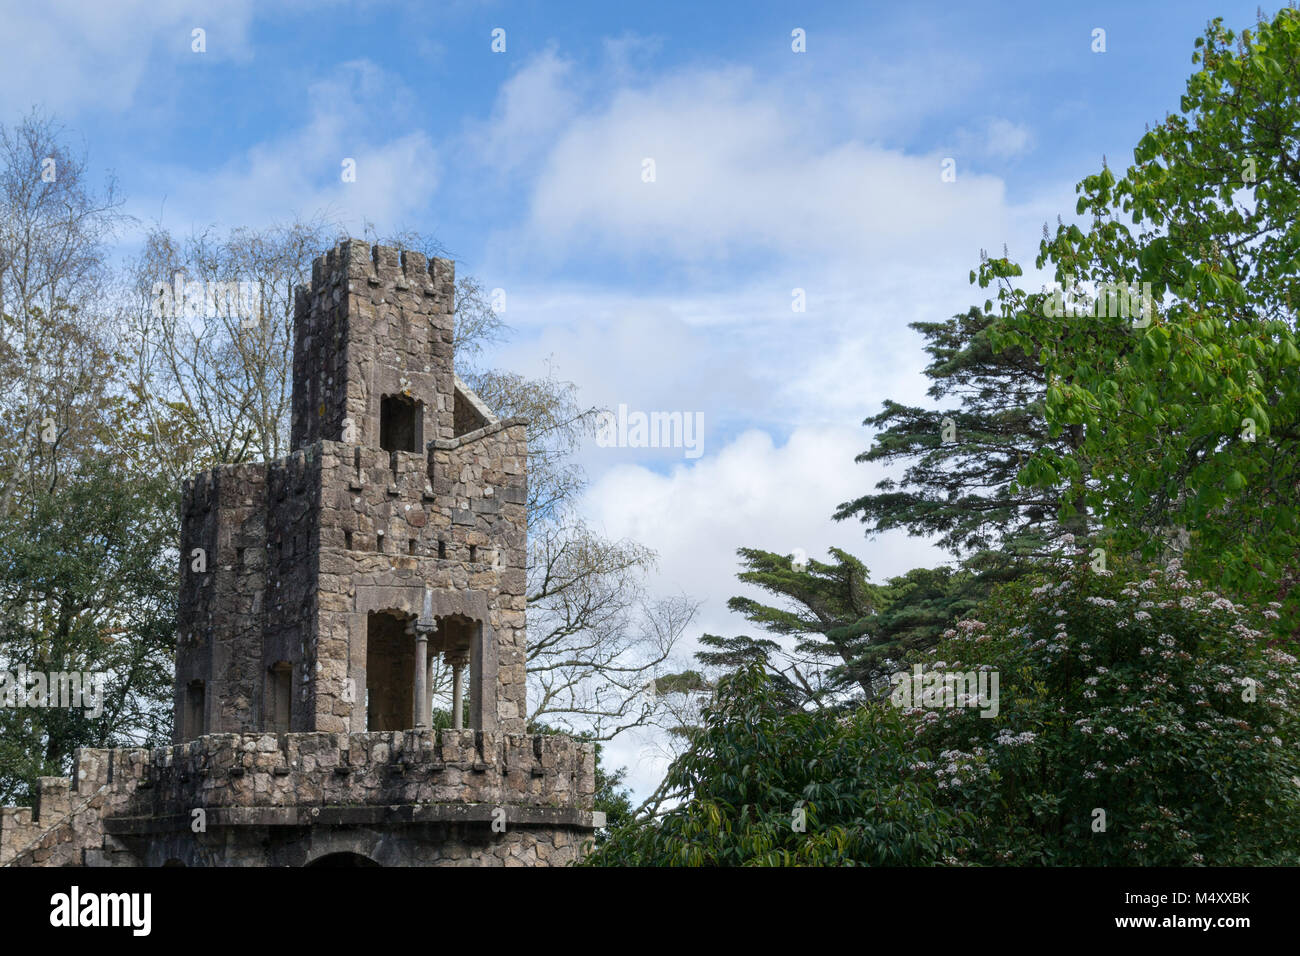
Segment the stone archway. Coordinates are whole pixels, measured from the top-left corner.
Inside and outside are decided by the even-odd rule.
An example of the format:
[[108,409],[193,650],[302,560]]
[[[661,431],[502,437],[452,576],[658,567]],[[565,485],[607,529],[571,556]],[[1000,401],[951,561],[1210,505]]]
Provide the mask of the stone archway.
[[[350,634],[350,676],[356,679],[351,726],[355,730],[407,730],[417,727],[415,692],[416,646],[421,636],[420,620],[427,618],[434,628],[423,631],[426,694],[435,660],[451,665],[444,655],[449,643],[469,651],[468,658],[460,654],[463,679],[462,693],[468,713],[464,728],[492,732],[497,731],[498,655],[497,637],[490,624],[490,598],[486,592],[474,590],[427,589],[422,585],[387,583],[356,587],[354,610],[348,613],[347,624]],[[400,702],[386,704],[387,713],[403,715],[399,724],[377,726],[366,698],[384,683],[402,688]],[[380,644],[394,649],[390,655],[379,649],[373,634]],[[426,706],[433,705],[433,695],[427,695]],[[405,628],[399,639],[398,622]],[[378,669],[372,678],[371,667]]]
[[280,850],[279,858],[282,863],[304,867],[367,866],[384,866],[401,865],[400,841],[394,841],[392,834],[368,827],[326,827],[311,827]]
[[380,867],[379,863],[362,854],[348,851],[344,851],[325,854],[304,865],[306,867]]

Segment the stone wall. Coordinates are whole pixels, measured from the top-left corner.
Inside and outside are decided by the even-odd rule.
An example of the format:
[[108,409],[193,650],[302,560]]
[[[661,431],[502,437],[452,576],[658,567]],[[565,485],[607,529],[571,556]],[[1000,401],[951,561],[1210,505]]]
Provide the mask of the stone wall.
[[[317,609],[320,491],[320,450],[308,448],[274,462],[217,467],[186,482],[182,489],[181,568],[174,704],[174,743],[197,736],[198,731],[187,732],[188,695],[194,682],[203,682],[207,732],[246,732],[269,728],[268,667],[282,661],[292,665],[295,696],[293,730],[315,730],[310,714],[314,704],[310,676],[315,660],[313,632]],[[196,571],[193,562],[196,548],[205,553],[206,571]]]
[[[293,667],[292,731],[358,732],[365,729],[365,615],[383,608],[418,615],[425,586],[433,590],[435,615],[461,614],[484,623],[483,698],[496,704],[480,723],[485,730],[522,733],[525,719],[526,424],[511,418],[458,437],[434,442],[428,457],[325,441],[269,464],[225,466],[185,483],[182,515],[183,568],[176,674],[176,742],[184,740],[186,689],[195,681],[204,681],[209,732],[252,732],[270,729],[269,668],[281,661]],[[196,547],[207,551],[207,572],[192,571],[189,556]]]
[[465,558],[474,546],[479,560],[466,566],[465,585],[453,580],[453,586],[485,588],[497,594],[491,606],[491,625],[497,637],[497,712],[499,729],[508,733],[523,732],[527,713],[525,675],[526,648],[527,486],[526,474],[527,442],[525,423],[519,419],[507,419],[449,441],[439,440],[431,444],[429,471],[437,500],[450,506],[452,543]]
[[[591,810],[595,787],[593,747],[562,736],[496,735],[470,731],[406,732],[365,734],[212,735],[178,746],[152,749],[79,749],[74,778],[41,778],[35,809],[0,809],[0,865],[161,865],[174,860],[190,865],[304,865],[326,852],[357,852],[385,865],[532,863],[564,863],[577,858],[593,827],[604,823]],[[195,832],[196,810],[203,810],[203,831]]]
[[[206,730],[231,732],[253,728],[259,719],[260,673],[266,594],[266,464],[247,464],[217,468],[184,483],[182,491],[181,566],[176,664],[174,740],[180,741],[187,723],[188,696],[192,682],[203,681]],[[196,551],[201,551],[204,570],[195,570]]]

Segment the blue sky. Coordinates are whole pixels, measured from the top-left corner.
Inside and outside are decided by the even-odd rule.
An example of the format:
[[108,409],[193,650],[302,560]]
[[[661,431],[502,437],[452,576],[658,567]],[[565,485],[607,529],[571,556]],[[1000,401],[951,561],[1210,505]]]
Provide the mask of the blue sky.
[[[896,536],[865,542],[859,528],[830,521],[834,506],[867,490],[883,473],[851,461],[869,442],[860,422],[886,398],[924,402],[923,353],[907,322],[940,319],[984,298],[966,280],[983,247],[1032,261],[1042,224],[1072,213],[1075,183],[1108,160],[1122,168],[1144,128],[1178,105],[1195,38],[1214,15],[1239,28],[1255,22],[1255,3],[1191,0],[1166,3],[555,3],[57,2],[35,5],[1,0],[0,123],[11,124],[35,104],[56,115],[86,148],[91,167],[114,172],[137,224],[120,237],[126,254],[153,220],[181,233],[212,224],[260,226],[323,210],[356,233],[367,219],[382,233],[407,228],[433,234],[484,287],[505,289],[512,337],[487,357],[493,364],[534,375],[551,365],[593,404],[704,413],[704,455],[689,460],[681,450],[583,449],[592,485],[581,507],[609,535],[635,537],[661,553],[655,587],[705,599],[699,629],[734,634],[745,626],[727,612],[740,545],[821,555],[832,544],[857,551],[879,578],[942,559],[926,542]],[[629,743],[614,755],[631,765],[638,788],[657,775]],[[357,160],[357,182],[340,182],[343,159]],[[206,53],[191,52],[193,28],[206,30]],[[806,31],[806,53],[791,51],[793,29]],[[941,182],[943,159],[956,161],[956,181]],[[793,289],[804,289],[807,311],[791,311]],[[490,49],[495,28],[505,30],[506,52]],[[1106,52],[1092,52],[1095,28],[1105,30]],[[655,182],[641,180],[644,159],[655,159]]]

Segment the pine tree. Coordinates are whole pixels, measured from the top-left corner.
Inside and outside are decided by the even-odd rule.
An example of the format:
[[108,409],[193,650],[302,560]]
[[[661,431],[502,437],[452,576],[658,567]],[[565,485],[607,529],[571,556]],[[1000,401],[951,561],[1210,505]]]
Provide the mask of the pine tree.
[[863,424],[879,431],[870,449],[857,457],[857,462],[909,463],[901,478],[879,481],[876,492],[842,504],[834,514],[837,520],[856,517],[866,525],[868,536],[903,527],[913,536],[937,536],[937,543],[982,574],[1005,572],[1006,562],[1044,554],[1051,543],[1068,532],[1078,532],[1060,521],[1061,500],[1055,489],[1023,488],[1014,480],[1023,463],[1046,446],[1069,456],[1073,439],[1068,430],[1052,437],[1044,417],[1046,381],[1039,361],[1016,348],[995,352],[988,335],[996,318],[974,307],[943,322],[917,322],[910,325],[924,336],[931,360],[924,373],[933,381],[927,393],[938,402],[956,402],[940,411],[911,407],[886,399],[883,410]]

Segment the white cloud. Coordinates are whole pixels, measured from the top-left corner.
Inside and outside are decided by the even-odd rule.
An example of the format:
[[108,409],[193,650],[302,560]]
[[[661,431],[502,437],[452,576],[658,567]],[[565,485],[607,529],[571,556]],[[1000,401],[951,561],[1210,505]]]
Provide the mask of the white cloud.
[[[251,55],[248,30],[256,5],[249,0],[233,0],[222,5],[219,15],[197,15],[189,10],[155,0],[122,0],[110,3],[94,0],[76,2],[4,5],[4,55],[0,59],[0,105],[7,110],[24,110],[37,101],[50,112],[74,112],[84,107],[122,110],[131,106],[148,69],[173,69],[201,55],[212,60],[243,59]],[[191,50],[191,32],[195,27],[205,29],[207,52],[199,55]]]
[[757,547],[784,553],[801,547],[810,555],[823,555],[833,545],[863,556],[877,581],[915,567],[947,560],[935,547],[915,539],[889,537],[867,543],[859,523],[832,521],[831,514],[839,504],[869,491],[885,473],[879,465],[855,464],[854,457],[865,448],[869,437],[863,428],[847,425],[800,427],[780,446],[762,431],[750,429],[690,467],[680,465],[664,475],[636,465],[617,465],[595,481],[584,497],[584,509],[595,525],[614,537],[630,537],[658,551],[663,561],[656,582],[663,591],[693,593],[707,598],[705,626],[736,627],[738,622],[725,607],[725,598],[737,592],[737,547]]
[[[895,532],[867,542],[859,522],[833,522],[835,506],[873,490],[886,469],[853,462],[872,440],[860,423],[887,398],[926,406],[923,343],[908,322],[945,319],[987,296],[966,281],[981,249],[1031,241],[1051,201],[1011,207],[999,178],[977,174],[962,153],[956,183],[941,182],[941,148],[913,155],[840,127],[838,138],[814,133],[798,94],[761,82],[748,70],[684,71],[634,88],[616,87],[602,102],[566,117],[535,174],[527,220],[498,231],[481,268],[488,285],[510,289],[510,320],[523,334],[491,359],[536,375],[544,356],[556,355],[562,376],[580,383],[584,401],[650,411],[701,410],[705,413],[704,457],[690,464],[673,452],[586,448],[581,459],[594,479],[581,509],[607,535],[637,539],[660,553],[660,568],[650,586],[659,593],[685,592],[705,600],[684,663],[700,633],[755,634],[754,627],[725,608],[727,597],[750,592],[735,579],[740,546],[823,557],[832,545],[862,557],[878,582],[916,567],[944,563],[949,557],[924,540]],[[654,734],[628,735],[610,745],[609,761],[629,766],[633,788],[644,796],[663,774]],[[673,281],[618,283],[587,263],[611,253],[672,268]],[[1033,138],[1014,124],[991,122],[984,128],[978,154],[1026,150]],[[808,294],[805,314],[790,310],[794,286]],[[656,183],[640,181],[644,157],[655,158]],[[508,97],[498,104],[498,115],[509,115]],[[514,263],[541,272],[515,274]]]
[[1007,160],[1017,158],[1031,151],[1035,141],[1033,131],[1027,126],[999,116],[985,120],[978,125],[964,126],[955,132],[954,143],[960,160]]
[[[300,215],[307,217],[323,210],[358,235],[367,219],[382,232],[409,224],[404,217],[429,203],[438,185],[439,156],[430,136],[412,123],[410,132],[399,135],[385,134],[389,125],[401,127],[418,114],[418,102],[392,77],[370,61],[360,60],[343,64],[328,77],[307,88],[305,121],[272,140],[261,142],[209,171],[171,166],[155,171],[154,180],[169,183],[165,223],[187,228],[192,223],[255,226]],[[356,182],[342,181],[344,159],[355,160]],[[151,218],[153,209],[140,210],[142,218]]]
[[[811,127],[795,98],[757,82],[748,69],[681,72],[644,89],[616,91],[606,106],[576,118],[561,135],[536,179],[526,233],[535,244],[573,256],[594,248],[636,254],[720,258],[769,250],[800,260],[903,256],[971,247],[976,234],[998,227],[1006,214],[1002,182],[962,169],[955,183],[941,182],[940,154],[910,155],[849,137],[833,140]],[[642,181],[643,160],[654,160],[655,183]]]
[[986,151],[992,156],[1002,158],[1011,158],[1027,152],[1033,144],[1033,135],[1027,126],[999,118],[990,121],[986,131]]
[[551,51],[546,51],[530,60],[518,71],[501,85],[491,117],[481,124],[471,124],[464,135],[480,160],[488,166],[498,170],[511,170],[536,158],[538,151],[550,143],[554,135],[571,117],[577,105],[577,94],[571,87],[572,65]]
[[663,48],[663,38],[656,36],[648,36],[625,31],[621,36],[604,38],[602,42],[607,71],[614,84],[623,85],[633,80],[638,74]]
[[[594,285],[515,285],[507,272],[482,273],[485,287],[505,287],[509,292],[507,320],[517,329],[516,338],[488,354],[487,361],[531,375],[544,374],[552,356],[559,376],[580,383],[583,400],[610,408],[622,403],[641,410],[700,410],[706,417],[706,455],[717,447],[719,431],[757,424],[776,434],[807,424],[857,425],[888,399],[927,405],[923,340],[908,324],[917,321],[940,321],[983,298],[982,290],[970,288],[965,272],[970,262],[954,262],[944,275],[923,267],[866,268],[851,277],[827,269],[802,275],[745,274],[710,292],[685,290],[677,296]],[[792,313],[790,286],[808,281],[807,313]],[[592,469],[608,467],[612,456],[587,462]],[[618,461],[642,460],[630,451]]]

